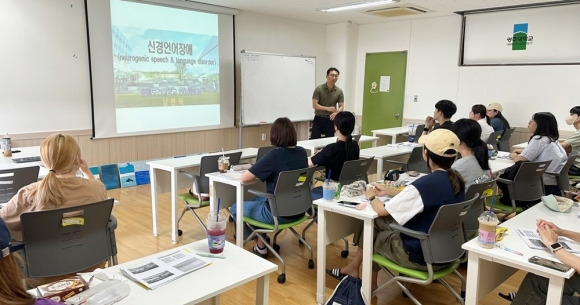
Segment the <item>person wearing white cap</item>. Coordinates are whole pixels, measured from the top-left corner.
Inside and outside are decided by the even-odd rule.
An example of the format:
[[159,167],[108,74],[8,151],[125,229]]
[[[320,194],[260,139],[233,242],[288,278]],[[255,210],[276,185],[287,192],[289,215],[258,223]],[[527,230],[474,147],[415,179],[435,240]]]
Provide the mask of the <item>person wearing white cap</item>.
[[[419,240],[406,235],[401,235],[390,228],[390,223],[397,223],[413,230],[427,232],[441,206],[464,201],[465,184],[460,175],[451,167],[456,158],[459,148],[460,141],[452,131],[445,129],[437,129],[419,138],[419,143],[423,144],[423,157],[430,169],[431,173],[416,180],[399,192],[393,191],[393,189],[375,185],[367,190],[366,195],[369,203],[379,216],[375,221],[374,232],[374,252],[382,255],[400,265],[411,268],[426,270],[426,265]],[[327,273],[338,280],[347,275],[359,278],[359,268],[362,261],[362,247],[359,246],[355,256],[349,264],[341,268],[328,269]],[[377,285],[378,266],[373,266],[372,290],[376,289]],[[383,202],[378,196],[393,196],[389,201]],[[361,240],[358,245],[363,245]],[[446,266],[436,266],[442,268]]]
[[503,109],[502,105],[496,102],[493,102],[488,105],[486,109],[487,109],[486,113],[489,118],[491,119],[490,124],[493,127],[494,131],[500,131],[508,129],[510,129],[510,126],[506,118],[502,115]]
[[1,253],[0,262],[0,304],[27,305],[62,305],[63,303],[58,302],[48,299],[41,298],[37,299],[26,291],[22,281],[19,268],[15,256],[14,251],[18,250],[19,246],[12,245],[10,232],[4,221],[0,217],[0,249]]

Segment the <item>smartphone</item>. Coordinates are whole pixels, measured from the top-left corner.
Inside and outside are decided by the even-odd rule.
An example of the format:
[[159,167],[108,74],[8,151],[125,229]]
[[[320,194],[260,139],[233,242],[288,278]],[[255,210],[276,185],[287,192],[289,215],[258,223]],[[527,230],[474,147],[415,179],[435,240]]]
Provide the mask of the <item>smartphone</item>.
[[344,201],[338,201],[339,204],[350,207],[354,207],[358,205],[359,204],[358,202]]
[[528,259],[529,262],[532,263],[546,267],[560,271],[565,272],[566,272],[572,268],[562,263],[550,260],[538,256],[534,256]]

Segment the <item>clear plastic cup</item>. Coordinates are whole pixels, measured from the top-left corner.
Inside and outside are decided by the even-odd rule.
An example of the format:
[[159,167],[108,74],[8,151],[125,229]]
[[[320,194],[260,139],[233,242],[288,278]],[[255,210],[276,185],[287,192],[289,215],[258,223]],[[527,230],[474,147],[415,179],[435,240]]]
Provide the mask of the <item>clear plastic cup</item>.
[[499,226],[499,221],[495,213],[488,211],[484,211],[478,218],[479,223],[478,236],[478,242],[481,247],[486,248],[492,248],[495,246],[496,238],[496,231],[498,224]]
[[208,245],[210,253],[222,253],[225,245],[226,236],[226,232],[227,218],[224,213],[218,213],[214,211],[208,213],[206,220],[207,234]]
[[334,194],[336,189],[336,185],[334,181],[327,179],[323,184],[323,199],[327,201],[332,201],[334,198]]
[[222,173],[226,172],[229,168],[230,165],[229,158],[228,156],[220,156],[220,158],[218,160],[218,168],[221,173]]

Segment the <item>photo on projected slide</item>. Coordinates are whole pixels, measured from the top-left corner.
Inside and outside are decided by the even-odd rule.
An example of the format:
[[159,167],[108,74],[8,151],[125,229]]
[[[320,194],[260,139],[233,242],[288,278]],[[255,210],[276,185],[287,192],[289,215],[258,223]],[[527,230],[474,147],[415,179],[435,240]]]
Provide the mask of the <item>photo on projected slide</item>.
[[196,118],[197,125],[220,125],[220,93],[218,16],[213,14],[125,1],[112,0],[111,5],[111,18],[114,84],[117,132],[121,133],[148,130],[159,130],[192,126],[192,118]]

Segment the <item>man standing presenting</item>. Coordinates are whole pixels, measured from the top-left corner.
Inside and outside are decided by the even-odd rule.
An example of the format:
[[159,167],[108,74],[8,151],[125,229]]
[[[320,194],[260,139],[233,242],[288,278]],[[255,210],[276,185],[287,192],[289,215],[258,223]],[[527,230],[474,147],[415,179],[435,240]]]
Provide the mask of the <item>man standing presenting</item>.
[[327,70],[326,77],[326,83],[316,87],[313,93],[312,102],[315,112],[315,116],[313,121],[311,133],[311,139],[315,139],[320,138],[322,133],[326,137],[330,137],[334,136],[334,131],[333,120],[337,113],[343,111],[344,105],[344,97],[342,89],[341,89],[335,85],[338,79],[339,72],[336,68],[332,67]]

